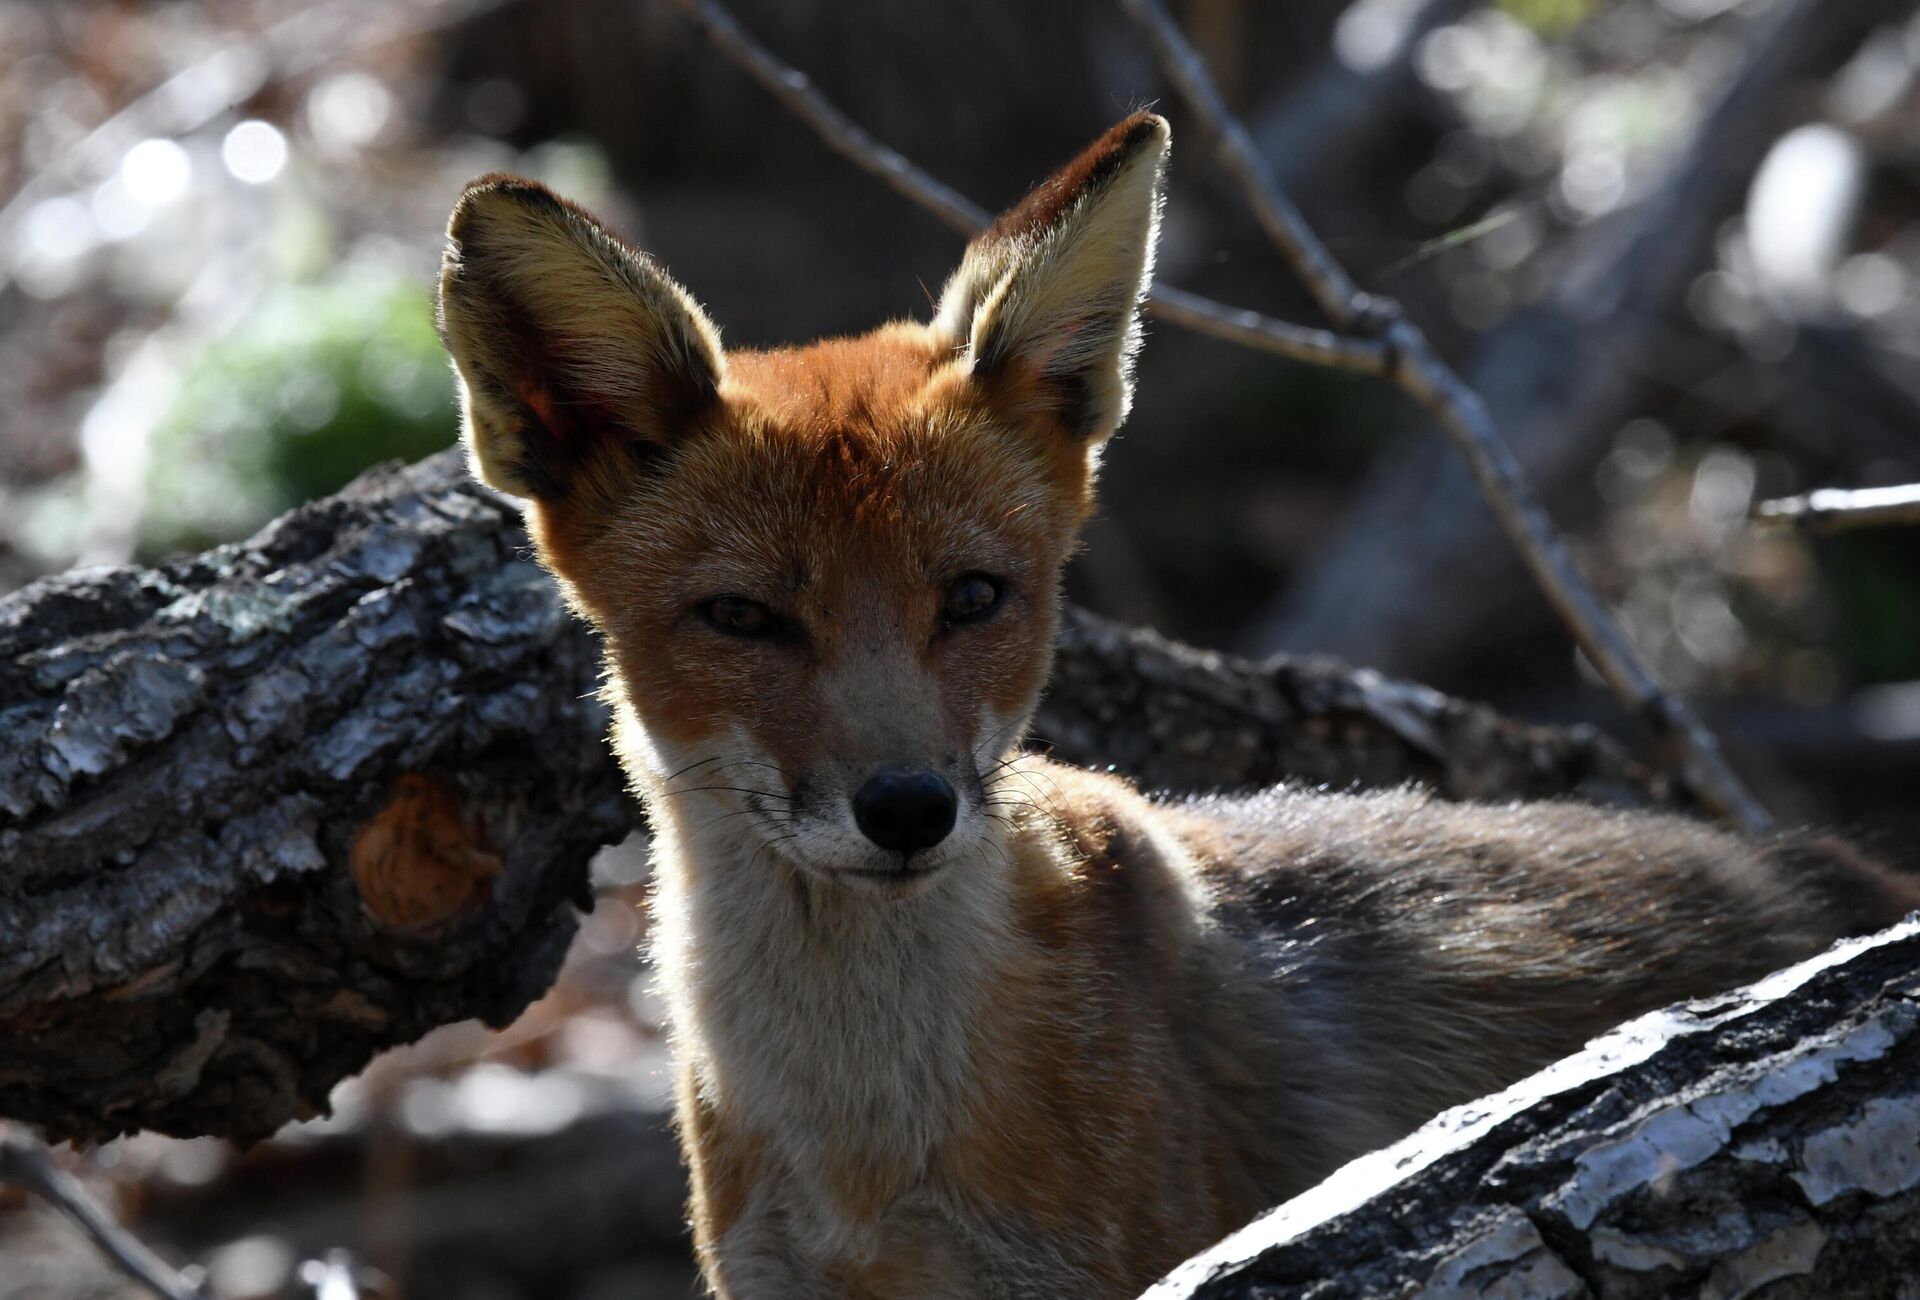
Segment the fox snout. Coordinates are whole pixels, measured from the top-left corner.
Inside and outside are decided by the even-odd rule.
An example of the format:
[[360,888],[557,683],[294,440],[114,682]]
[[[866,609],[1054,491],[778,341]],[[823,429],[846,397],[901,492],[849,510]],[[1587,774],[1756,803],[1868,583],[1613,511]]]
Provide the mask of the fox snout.
[[951,833],[958,815],[958,797],[952,784],[934,770],[887,766],[868,778],[850,797],[856,826],[869,840],[884,850],[906,854],[938,845]]

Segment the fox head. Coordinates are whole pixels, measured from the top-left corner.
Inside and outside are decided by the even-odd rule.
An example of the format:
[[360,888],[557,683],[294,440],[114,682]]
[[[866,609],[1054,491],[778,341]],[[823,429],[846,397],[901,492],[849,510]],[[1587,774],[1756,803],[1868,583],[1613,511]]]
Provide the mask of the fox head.
[[1018,744],[1047,676],[1058,621],[1060,573],[1090,506],[1099,449],[1129,410],[1140,297],[1152,269],[1168,126],[1146,112],[1124,119],[972,242],[928,323],[894,323],[867,335],[767,351],[728,351],[694,299],[653,260],[538,183],[496,174],[470,184],[454,209],[439,290],[441,328],[461,385],[465,444],[477,476],[522,499],[539,554],[573,604],[605,637],[622,758],[656,821],[726,835],[746,871],[777,858],[820,880],[886,897],[917,893],[994,837],[1007,800],[994,797],[1000,762]]

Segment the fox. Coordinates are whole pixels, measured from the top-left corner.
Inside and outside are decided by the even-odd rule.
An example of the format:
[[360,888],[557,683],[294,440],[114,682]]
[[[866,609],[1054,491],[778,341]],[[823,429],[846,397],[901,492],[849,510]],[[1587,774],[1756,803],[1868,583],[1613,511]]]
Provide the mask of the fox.
[[1062,569],[1088,516],[1103,448],[1128,415],[1163,202],[1169,124],[1146,110],[1120,121],[971,241],[931,315],[795,347],[727,350],[704,311],[655,259],[537,182],[497,173],[469,183],[453,208],[438,288],[440,332],[453,361],[471,472],[521,503],[538,557],[603,643],[613,746],[652,829],[651,958],[667,1002],[694,1248],[708,1288],[728,1300],[996,1299],[1133,1296],[1196,1251],[1441,1111],[1522,1078],[1635,1013],[1744,982],[1920,906],[1913,883],[1837,839],[1806,833],[1747,839],[1675,813],[1612,810],[1570,802],[1459,805],[1410,787],[1367,793],[1295,788],[1177,799],[1046,759],[1025,743],[1061,620]]

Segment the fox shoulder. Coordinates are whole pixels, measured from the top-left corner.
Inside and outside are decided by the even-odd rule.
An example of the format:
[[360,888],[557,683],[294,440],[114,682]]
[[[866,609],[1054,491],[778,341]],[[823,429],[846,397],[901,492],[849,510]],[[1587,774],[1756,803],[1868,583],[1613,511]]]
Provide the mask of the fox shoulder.
[[1196,861],[1178,827],[1165,810],[1124,779],[1031,758],[1020,761],[1017,780],[1003,783],[1029,809],[1027,816],[1055,846],[1064,870],[1035,877],[1026,913],[1044,934],[1051,928],[1063,945],[1069,941],[1111,964],[1139,971],[1144,986],[1166,997],[1176,961],[1208,909]]

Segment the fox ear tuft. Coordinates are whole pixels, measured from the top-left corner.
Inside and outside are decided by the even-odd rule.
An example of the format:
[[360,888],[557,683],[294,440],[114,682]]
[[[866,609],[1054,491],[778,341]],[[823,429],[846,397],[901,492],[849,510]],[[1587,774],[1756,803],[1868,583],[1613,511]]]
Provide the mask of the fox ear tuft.
[[550,499],[565,495],[575,478],[611,451],[661,442],[715,400],[725,369],[718,333],[691,297],[652,260],[607,231],[596,219],[534,181],[494,174],[469,184],[453,210],[439,284],[439,327],[460,379],[464,434],[474,471],[484,482],[517,496]]
[[1095,443],[1111,434],[1125,418],[1131,402],[1133,357],[1140,343],[1139,304],[1152,272],[1170,130],[1164,119],[1142,111],[1117,124],[973,241],[943,292],[933,329],[969,357],[974,375],[998,401],[1022,417],[1048,419],[1075,437]]

